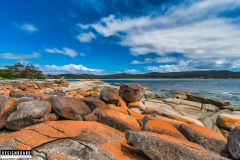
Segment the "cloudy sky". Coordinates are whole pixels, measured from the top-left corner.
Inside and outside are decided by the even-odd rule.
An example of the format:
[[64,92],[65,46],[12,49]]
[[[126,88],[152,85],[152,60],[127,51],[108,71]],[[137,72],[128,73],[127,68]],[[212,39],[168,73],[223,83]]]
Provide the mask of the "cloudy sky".
[[34,64],[40,68],[46,73],[76,73],[107,74],[124,72],[129,73],[164,72],[189,71],[196,70],[225,70],[240,71],[240,0],[129,0],[36,0],[32,1],[28,0],[1,0],[0,5],[0,67],[13,64],[20,61],[29,64]]

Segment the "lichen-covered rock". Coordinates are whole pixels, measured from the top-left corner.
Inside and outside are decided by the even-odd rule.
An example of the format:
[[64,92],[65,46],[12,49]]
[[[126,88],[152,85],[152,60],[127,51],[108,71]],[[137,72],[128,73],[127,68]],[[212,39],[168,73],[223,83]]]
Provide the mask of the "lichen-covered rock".
[[0,136],[0,150],[7,149],[29,150],[33,150],[33,159],[48,159],[53,160],[70,159],[74,160],[85,159],[120,159],[118,160],[124,159],[141,160],[146,158],[144,155],[138,152],[126,143],[123,133],[115,129],[103,124],[95,122],[77,121],[63,120],[65,121],[49,121],[27,127],[18,131],[1,135]]
[[96,108],[100,108],[105,109],[107,108],[107,104],[106,106],[105,102],[102,101],[97,98],[89,97],[85,98],[80,99],[85,103],[87,104],[87,105],[92,111],[96,109]]
[[145,92],[144,87],[138,84],[125,84],[121,85],[121,86],[119,90],[119,95],[125,100],[129,103],[134,102],[139,100],[143,97]]
[[68,97],[58,96],[54,96],[50,98],[50,101],[52,105],[52,110],[53,108],[54,112],[58,114],[58,115],[67,119],[76,120],[82,120],[84,116],[85,116],[91,112],[90,108],[82,101],[74,99],[75,98]]
[[17,99],[12,98],[4,96],[0,96],[0,129],[4,128],[5,125],[8,117],[9,117],[10,114],[16,110],[17,103]]
[[240,159],[240,126],[238,126],[234,128],[230,133],[228,137],[228,150],[232,157],[236,159]]
[[201,103],[192,101],[179,99],[173,98],[166,98],[168,99],[164,99],[164,102],[177,104],[178,105],[185,105],[194,107],[200,109],[202,108],[202,104]]
[[188,140],[192,142],[196,143],[203,146],[203,147],[219,154],[222,154],[226,152],[226,146],[227,142],[226,139],[215,132],[209,129],[193,124],[182,124],[179,129]]
[[35,124],[41,122],[45,120],[48,120],[47,117],[43,117],[45,116],[51,112],[51,105],[49,102],[45,101],[27,101],[29,102],[24,102],[20,103],[17,107],[17,109],[15,112],[11,113],[7,120],[6,124],[6,128],[12,130],[18,130],[24,127]]
[[235,126],[236,128],[236,123],[239,122],[240,122],[240,114],[219,114],[216,121],[219,126],[227,130],[230,130],[234,128]]
[[100,99],[108,103],[113,103],[111,104],[119,105],[119,98],[120,98],[118,94],[118,90],[115,88],[110,87],[106,87],[102,89],[100,93]]
[[202,126],[204,126],[201,121],[200,121],[196,119],[190,118],[192,117],[183,116],[172,114],[167,113],[160,110],[158,110],[153,108],[147,107],[144,112],[144,113],[149,114],[156,116],[158,115],[164,117],[165,117],[179,121],[180,121],[191,124],[196,124]]
[[141,110],[144,110],[145,108],[145,106],[142,101],[141,102],[140,100],[135,102],[129,103],[128,104],[128,108],[137,108]]
[[222,157],[213,152],[211,152],[207,150],[201,146],[190,142],[186,140],[181,139],[165,135],[157,134],[150,132],[143,132],[127,131],[125,136],[129,144],[132,144],[134,148],[140,150],[146,154],[150,159],[155,160],[180,160],[178,159],[185,160],[227,160],[227,158]]
[[140,130],[140,126],[135,118],[127,114],[122,113],[114,110],[108,109],[96,109],[94,112],[94,113],[97,117],[98,121],[99,122],[103,123],[117,129],[122,131],[131,130],[137,131]]
[[188,105],[177,105],[172,107],[176,110],[182,115],[196,119],[199,119],[200,118],[202,114],[202,110],[199,108]]
[[144,124],[143,129],[145,131],[155,132],[155,133],[167,135],[178,138],[185,139],[185,138],[182,133],[181,133],[174,127],[170,124],[165,121],[161,120],[162,119],[158,119],[154,118],[156,119],[150,119]]
[[10,92],[10,96],[14,98],[29,97],[38,98],[38,95],[33,93],[31,93],[24,91],[17,91],[13,90]]

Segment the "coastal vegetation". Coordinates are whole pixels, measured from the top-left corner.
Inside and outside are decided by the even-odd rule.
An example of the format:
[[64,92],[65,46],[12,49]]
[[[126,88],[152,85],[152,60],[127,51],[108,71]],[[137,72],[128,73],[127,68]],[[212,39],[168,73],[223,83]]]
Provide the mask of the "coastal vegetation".
[[0,78],[7,79],[17,79],[21,78],[28,79],[45,79],[45,76],[41,70],[39,70],[39,68],[33,65],[26,65],[22,63],[18,62],[20,63],[16,63],[15,65],[7,66],[3,69],[0,69]]

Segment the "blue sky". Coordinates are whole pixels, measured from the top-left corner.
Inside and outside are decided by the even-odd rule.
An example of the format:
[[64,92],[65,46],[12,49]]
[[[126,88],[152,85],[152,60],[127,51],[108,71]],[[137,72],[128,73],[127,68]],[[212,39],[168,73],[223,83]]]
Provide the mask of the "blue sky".
[[240,71],[240,0],[234,0],[146,0],[45,0],[1,0],[0,9],[0,67],[13,64],[20,61],[28,64],[32,64],[37,66],[46,73],[74,73],[107,74],[124,72],[129,73],[164,72],[193,71],[192,70],[225,70]]

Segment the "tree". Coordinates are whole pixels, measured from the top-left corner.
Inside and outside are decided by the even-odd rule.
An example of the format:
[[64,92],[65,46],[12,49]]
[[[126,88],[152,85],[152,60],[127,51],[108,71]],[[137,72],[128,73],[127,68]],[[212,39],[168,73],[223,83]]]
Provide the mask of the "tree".
[[39,69],[39,68],[33,65],[26,65],[22,63],[16,63],[15,65],[11,66],[6,66],[6,69],[4,69],[0,70],[0,77],[5,78],[19,78],[36,79],[45,79],[45,75]]

